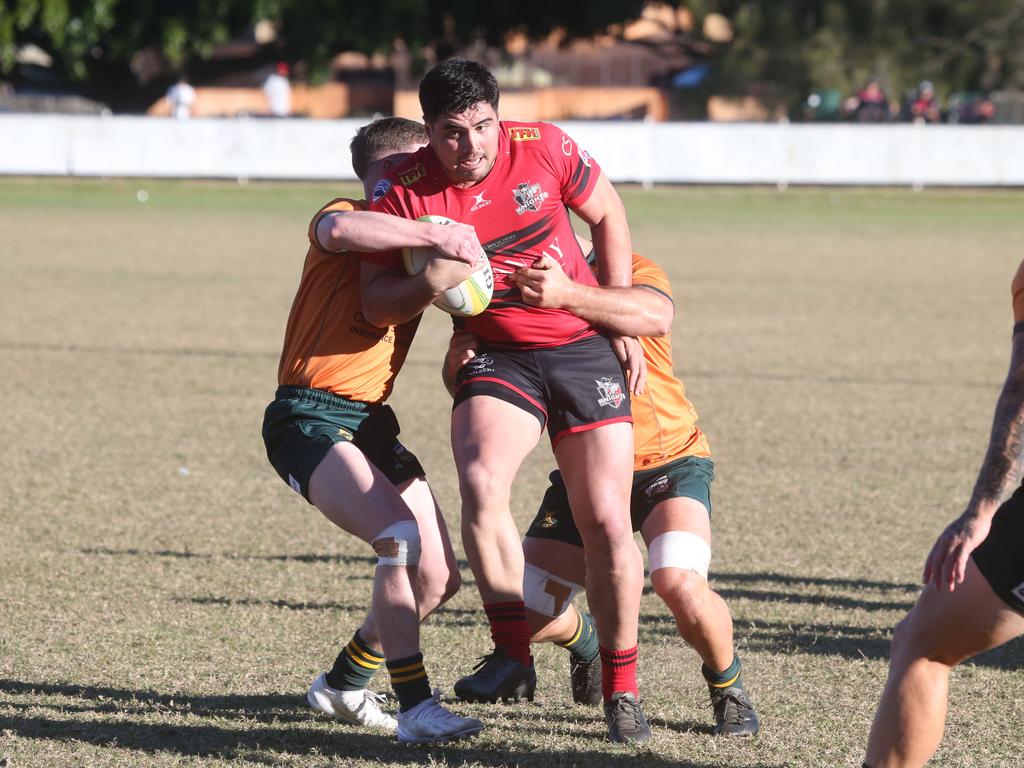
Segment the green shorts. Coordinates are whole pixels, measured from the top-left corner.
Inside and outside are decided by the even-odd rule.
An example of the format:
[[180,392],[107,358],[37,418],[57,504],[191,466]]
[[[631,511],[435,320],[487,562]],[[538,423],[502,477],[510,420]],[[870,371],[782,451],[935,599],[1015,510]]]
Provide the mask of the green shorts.
[[395,486],[425,474],[420,461],[396,439],[401,430],[390,406],[351,401],[322,390],[290,386],[278,387],[275,400],[266,408],[262,433],[269,460],[282,479],[309,501],[309,480],[313,472],[332,447],[338,442],[352,442]]
[[[695,499],[703,504],[710,514],[711,510],[710,486],[714,478],[714,465],[712,459],[688,456],[680,458],[657,468],[634,472],[630,508],[633,531],[639,531],[656,505],[670,498],[683,497]],[[551,484],[545,494],[538,513],[526,533],[527,537],[553,540],[582,547],[583,543],[573,518],[563,480],[559,471],[555,470],[550,476]]]

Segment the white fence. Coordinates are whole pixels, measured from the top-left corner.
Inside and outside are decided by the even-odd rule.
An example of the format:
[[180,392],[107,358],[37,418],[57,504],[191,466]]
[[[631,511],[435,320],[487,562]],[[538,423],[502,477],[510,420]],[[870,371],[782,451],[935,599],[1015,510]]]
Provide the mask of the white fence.
[[[1024,186],[1024,126],[723,124],[578,121],[559,124],[592,153],[613,181],[661,183],[908,185]],[[0,174],[132,177],[177,177],[279,179],[354,179],[347,144],[363,120],[173,119],[129,117],[10,115],[0,115]]]

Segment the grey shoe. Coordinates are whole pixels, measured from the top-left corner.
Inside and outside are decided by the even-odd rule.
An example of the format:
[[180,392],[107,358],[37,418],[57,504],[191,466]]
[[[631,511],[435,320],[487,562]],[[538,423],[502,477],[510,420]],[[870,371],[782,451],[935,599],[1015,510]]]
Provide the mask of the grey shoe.
[[600,655],[589,661],[584,660],[574,654],[570,653],[570,679],[573,702],[596,707],[602,700],[602,669]]
[[462,717],[444,708],[439,702],[436,694],[404,712],[399,712],[397,719],[397,737],[399,742],[411,744],[440,743],[468,737],[477,734],[485,727],[479,719]]
[[728,736],[752,736],[759,732],[759,721],[749,694],[741,687],[714,688],[709,686],[709,691],[714,712],[716,723],[713,734]]
[[641,702],[632,692],[617,692],[612,695],[611,700],[604,703],[605,718],[609,729],[609,738],[612,742],[621,743],[643,743],[649,741],[652,736],[651,729],[644,716],[641,707]]
[[454,686],[454,691],[457,697],[465,701],[487,703],[495,703],[498,699],[518,701],[523,698],[533,702],[536,685],[536,674],[533,666],[527,667],[517,660],[509,657],[504,649],[496,648],[493,652],[481,658],[480,662],[474,667],[474,673],[461,678]]

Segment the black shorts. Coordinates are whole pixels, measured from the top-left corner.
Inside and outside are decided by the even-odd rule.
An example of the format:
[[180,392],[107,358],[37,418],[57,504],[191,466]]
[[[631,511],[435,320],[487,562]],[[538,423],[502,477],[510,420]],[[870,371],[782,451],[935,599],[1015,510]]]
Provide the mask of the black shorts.
[[309,501],[309,478],[334,444],[341,442],[352,442],[395,486],[425,474],[419,460],[398,441],[399,425],[392,409],[386,405],[351,401],[322,390],[289,386],[278,387],[275,400],[266,408],[262,433],[269,460],[282,479]]
[[971,553],[976,565],[996,594],[1015,610],[1024,613],[1024,486],[1022,486],[996,511],[988,537]]
[[[714,478],[714,465],[712,459],[700,457],[682,457],[662,466],[634,473],[630,503],[630,511],[633,532],[639,531],[656,505],[670,498],[683,497],[692,498],[702,503],[711,514],[710,486]],[[555,470],[549,477],[551,484],[544,496],[537,515],[526,533],[526,537],[553,540],[582,547],[583,543],[573,518],[563,480],[559,471]]]
[[565,435],[618,422],[632,422],[628,390],[621,366],[607,337],[597,335],[557,347],[531,350],[482,349],[458,371],[454,407],[472,396],[489,395],[510,403],[534,415],[542,427],[546,426],[553,446]]

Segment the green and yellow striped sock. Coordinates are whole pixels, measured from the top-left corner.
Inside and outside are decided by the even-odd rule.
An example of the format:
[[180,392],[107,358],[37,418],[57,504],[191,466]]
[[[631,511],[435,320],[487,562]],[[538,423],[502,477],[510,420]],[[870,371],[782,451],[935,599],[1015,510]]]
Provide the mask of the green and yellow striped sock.
[[383,652],[371,648],[362,638],[358,629],[352,639],[338,655],[331,670],[326,676],[326,682],[331,688],[344,691],[359,690],[367,687],[371,678],[384,662]]
[[710,669],[706,664],[702,666],[702,673],[710,688],[725,688],[730,687],[743,688],[741,673],[741,663],[739,658],[735,653],[732,663],[724,670],[720,672],[716,672]]
[[394,660],[388,660],[386,664],[390,677],[392,687],[399,700],[400,710],[404,712],[430,697],[429,680],[423,664],[423,656],[421,652],[411,656]]
[[577,610],[577,626],[573,637],[567,642],[555,644],[567,649],[576,657],[588,662],[596,658],[599,652],[599,646],[595,622],[589,613]]

